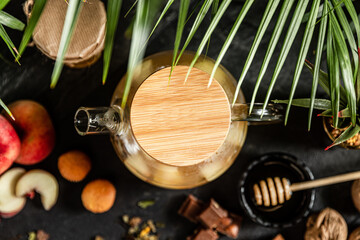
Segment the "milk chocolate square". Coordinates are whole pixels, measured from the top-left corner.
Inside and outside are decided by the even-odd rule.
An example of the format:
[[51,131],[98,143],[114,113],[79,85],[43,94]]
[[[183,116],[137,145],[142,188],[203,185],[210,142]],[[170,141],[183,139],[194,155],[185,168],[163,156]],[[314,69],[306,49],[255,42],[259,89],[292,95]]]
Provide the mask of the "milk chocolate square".
[[214,231],[210,229],[200,229],[197,233],[192,236],[187,238],[187,240],[217,240],[219,238],[218,234]]
[[203,226],[207,228],[214,229],[219,225],[221,219],[227,217],[228,213],[225,209],[224,209],[213,199],[211,199],[209,205],[203,210],[199,216],[199,220],[203,225]]
[[193,195],[189,194],[187,198],[183,203],[178,212],[180,215],[186,218],[190,221],[196,223],[198,222],[198,217],[201,212],[202,212],[205,206],[203,202],[199,200],[194,196]]

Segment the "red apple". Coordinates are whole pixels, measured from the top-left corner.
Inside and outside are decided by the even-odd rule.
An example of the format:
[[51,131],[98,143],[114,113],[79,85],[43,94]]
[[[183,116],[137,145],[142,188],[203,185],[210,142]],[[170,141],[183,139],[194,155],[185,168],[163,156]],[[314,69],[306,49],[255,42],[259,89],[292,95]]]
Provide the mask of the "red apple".
[[9,105],[10,110],[14,116],[15,120],[13,124],[17,132],[20,137],[21,143],[20,155],[14,162],[25,165],[30,165],[38,163],[45,159],[50,154],[54,147],[55,143],[55,131],[52,122],[48,113],[44,107],[38,103],[30,100],[19,100]]
[[19,155],[20,151],[20,140],[14,128],[4,116],[0,115],[0,175],[8,169]]

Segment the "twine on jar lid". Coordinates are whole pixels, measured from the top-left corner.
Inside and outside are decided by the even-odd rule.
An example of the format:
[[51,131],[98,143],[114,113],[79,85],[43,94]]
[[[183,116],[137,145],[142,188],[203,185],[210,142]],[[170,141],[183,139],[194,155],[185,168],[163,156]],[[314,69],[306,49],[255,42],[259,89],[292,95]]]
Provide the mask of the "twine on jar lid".
[[[64,59],[64,64],[70,67],[77,68],[81,68],[89,66],[98,60],[104,48],[106,21],[106,13],[104,5],[100,0],[87,0],[83,5],[68,49]],[[46,4],[33,33],[33,41],[39,50],[51,59],[56,60],[67,9],[68,5],[65,0],[47,0]],[[31,10],[35,0],[28,0],[24,5],[24,11],[29,20],[31,16]]]

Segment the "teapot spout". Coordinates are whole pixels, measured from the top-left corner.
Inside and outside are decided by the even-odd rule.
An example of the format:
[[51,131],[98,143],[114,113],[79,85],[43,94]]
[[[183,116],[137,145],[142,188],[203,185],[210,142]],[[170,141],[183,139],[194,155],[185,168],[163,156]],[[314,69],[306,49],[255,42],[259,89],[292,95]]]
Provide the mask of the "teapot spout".
[[74,125],[76,130],[78,134],[82,136],[92,134],[109,134],[107,133],[113,134],[117,133],[121,128],[122,123],[121,119],[121,109],[116,109],[112,107],[98,107],[94,108],[80,107],[75,114],[74,119]]

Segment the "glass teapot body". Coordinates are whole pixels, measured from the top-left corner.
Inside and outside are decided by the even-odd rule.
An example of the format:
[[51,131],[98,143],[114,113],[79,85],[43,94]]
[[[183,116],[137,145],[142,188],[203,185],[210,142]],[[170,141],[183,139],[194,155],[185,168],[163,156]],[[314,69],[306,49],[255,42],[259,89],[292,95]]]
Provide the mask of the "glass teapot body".
[[[182,143],[182,138],[178,139],[177,147],[188,146],[180,151],[171,152],[167,147],[167,138],[172,139],[176,136],[159,137],[149,136],[148,131],[142,134],[148,137],[141,138],[133,119],[136,114],[143,117],[136,121],[149,120],[140,113],[134,113],[134,108],[138,109],[148,104],[147,98],[152,98],[152,88],[148,88],[148,93],[139,98],[137,94],[144,85],[145,81],[150,82],[149,78],[166,69],[170,69],[172,60],[172,51],[166,51],[147,57],[135,72],[126,105],[123,109],[120,107],[125,87],[125,75],[116,88],[113,95],[110,108],[80,108],[75,115],[75,127],[79,134],[84,135],[93,133],[106,132],[110,133],[113,146],[117,154],[129,170],[139,178],[147,182],[161,187],[175,189],[185,189],[200,186],[215,179],[225,172],[234,162],[244,143],[247,131],[246,113],[247,107],[241,90],[235,106],[246,106],[243,114],[243,107],[231,107],[230,103],[233,99],[236,88],[236,81],[226,69],[220,66],[216,72],[212,85],[216,84],[223,95],[223,105],[217,105],[217,110],[215,111],[217,100],[213,100],[211,95],[208,108],[213,110],[211,114],[205,112],[200,114],[193,109],[190,102],[189,108],[178,104],[178,109],[165,109],[164,113],[178,111],[182,107],[182,111],[190,111],[187,116],[191,117],[198,116],[201,122],[190,131],[187,137],[191,141]],[[220,128],[216,125],[212,128],[207,128],[209,122],[222,112],[226,114],[228,110],[228,117],[221,141],[207,152],[199,154],[201,146],[206,150],[207,142],[211,142],[213,134],[206,138],[197,138],[197,134],[202,128],[205,135],[212,131],[216,132]],[[201,55],[191,72],[196,71],[203,76],[205,87],[201,86],[203,90],[196,92],[189,100],[196,99],[198,104],[204,104],[199,96],[206,93],[206,85],[214,65],[214,61]],[[178,63],[176,68],[180,69],[189,66],[194,56],[192,52],[185,52]],[[156,125],[156,118],[162,118],[156,110],[153,115],[151,111],[146,116],[155,119],[153,127],[146,129],[153,130],[160,126]],[[150,143],[166,155],[157,155],[158,152],[151,150],[145,143],[147,139],[151,139]],[[164,129],[171,126],[177,127],[178,121],[171,121]],[[169,84],[171,84],[176,73],[175,68]],[[168,74],[160,82],[168,81]],[[179,131],[188,127],[187,122]],[[167,94],[165,89],[163,94]],[[166,85],[162,88],[167,89]]]

